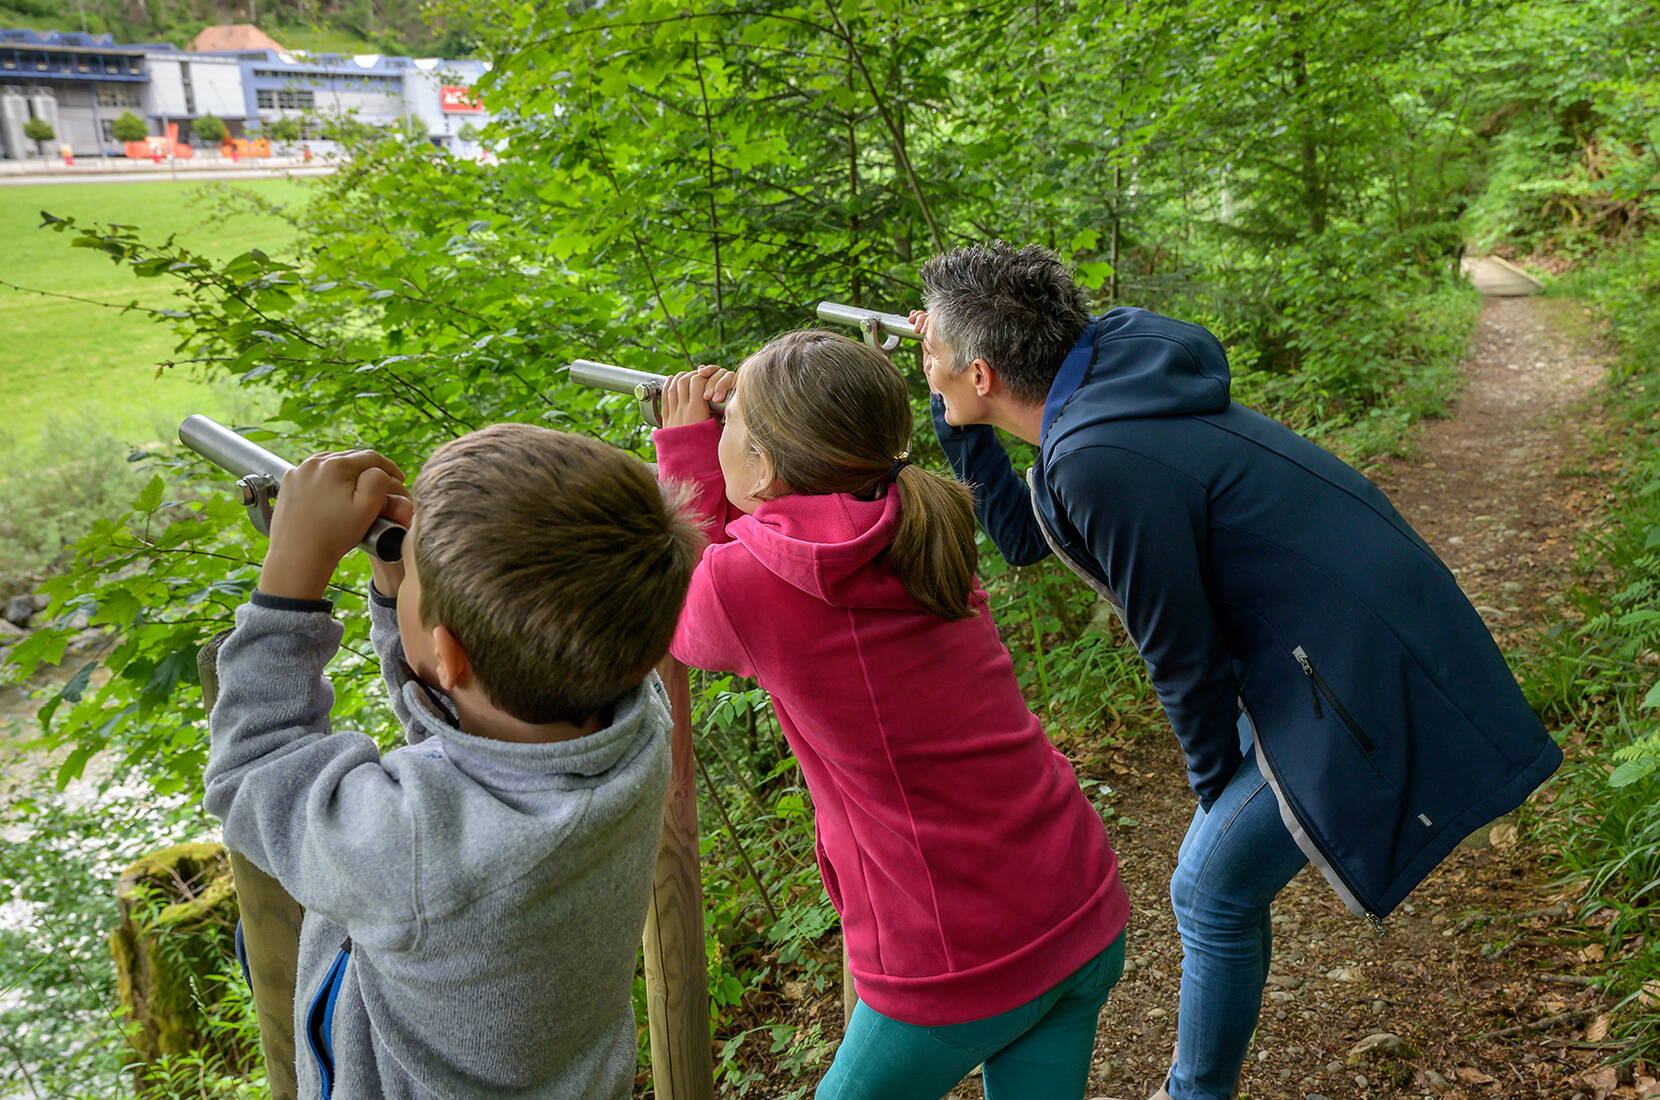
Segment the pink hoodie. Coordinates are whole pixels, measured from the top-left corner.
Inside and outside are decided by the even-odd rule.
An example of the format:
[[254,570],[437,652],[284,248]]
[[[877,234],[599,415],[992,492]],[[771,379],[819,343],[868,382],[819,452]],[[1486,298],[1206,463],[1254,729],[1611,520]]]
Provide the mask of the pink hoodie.
[[828,895],[842,917],[851,970],[861,999],[886,1016],[925,1027],[960,1023],[1006,1012],[1043,994],[1110,944],[1125,926],[1129,905],[1102,822],[1078,786],[1071,763],[1051,746],[1025,702],[981,588],[972,592],[973,617],[949,623],[925,612],[909,595],[886,561],[902,502],[897,491],[871,502],[846,494],[786,495],[745,516],[728,505],[717,455],[720,426],[712,421],[654,432],[662,480],[691,483],[696,507],[714,539],[695,573],[671,652],[688,665],[753,677],[770,692],[781,727],[802,768],[816,810],[819,864]]

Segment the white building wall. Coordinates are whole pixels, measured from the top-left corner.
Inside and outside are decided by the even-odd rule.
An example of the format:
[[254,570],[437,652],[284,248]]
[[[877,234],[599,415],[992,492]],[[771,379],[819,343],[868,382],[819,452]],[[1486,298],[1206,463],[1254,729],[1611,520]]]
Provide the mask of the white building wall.
[[197,115],[212,114],[221,118],[241,118],[247,113],[246,102],[242,88],[240,66],[233,61],[193,60],[189,62]]
[[183,61],[150,54],[147,58],[147,68],[150,78],[147,90],[144,111],[150,118],[182,118],[188,115],[181,70]]

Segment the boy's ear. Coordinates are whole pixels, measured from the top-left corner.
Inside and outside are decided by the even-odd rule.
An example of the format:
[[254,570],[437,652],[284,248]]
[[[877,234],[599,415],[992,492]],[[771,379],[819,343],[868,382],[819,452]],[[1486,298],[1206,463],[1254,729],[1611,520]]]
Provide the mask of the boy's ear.
[[438,685],[446,693],[453,694],[458,688],[467,686],[472,678],[470,660],[459,640],[448,628],[441,625],[434,628],[432,635]]

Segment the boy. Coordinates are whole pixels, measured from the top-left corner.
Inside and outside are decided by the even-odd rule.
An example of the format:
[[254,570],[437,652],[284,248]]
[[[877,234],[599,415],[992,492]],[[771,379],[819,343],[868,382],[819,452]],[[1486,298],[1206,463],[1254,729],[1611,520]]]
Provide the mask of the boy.
[[[644,464],[597,441],[523,425],[502,423],[443,445],[422,470],[412,503],[396,465],[369,451],[316,455],[284,477],[259,585],[219,653],[220,696],[212,713],[206,808],[223,821],[225,842],[279,880],[304,909],[294,1019],[301,1097],[627,1097],[636,1067],[631,987],[659,838],[668,767],[669,712],[652,667],[666,652],[701,545],[695,529],[670,506]],[[378,514],[409,526],[402,565],[374,563],[370,634],[409,744],[382,756],[366,735],[328,732],[332,690],[322,674],[342,635],[324,595],[333,571]]]

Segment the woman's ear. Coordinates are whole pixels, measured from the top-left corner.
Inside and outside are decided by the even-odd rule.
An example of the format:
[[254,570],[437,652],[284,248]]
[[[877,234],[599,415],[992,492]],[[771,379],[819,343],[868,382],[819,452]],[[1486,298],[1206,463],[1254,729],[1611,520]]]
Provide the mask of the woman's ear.
[[453,694],[457,689],[468,686],[472,679],[470,661],[459,640],[448,628],[440,625],[433,630],[432,637],[438,685],[446,694]]

